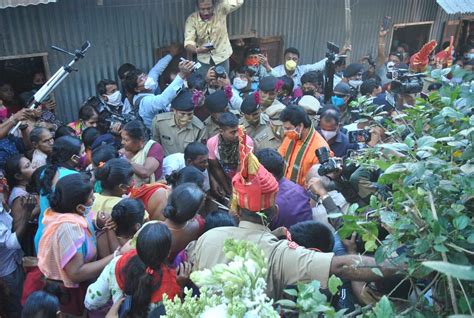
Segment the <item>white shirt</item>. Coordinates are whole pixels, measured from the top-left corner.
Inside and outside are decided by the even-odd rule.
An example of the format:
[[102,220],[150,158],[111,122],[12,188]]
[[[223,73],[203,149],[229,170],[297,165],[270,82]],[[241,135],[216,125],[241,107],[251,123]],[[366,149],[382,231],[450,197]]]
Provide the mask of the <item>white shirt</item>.
[[[294,82],[294,89],[295,89],[301,86],[301,79],[302,75],[308,72],[313,71],[323,71],[327,60],[327,58],[325,58],[313,64],[301,65],[297,65],[297,66],[294,72],[291,76]],[[284,65],[280,65],[274,68],[273,68],[270,74],[276,77],[280,77],[286,75],[287,75]]]

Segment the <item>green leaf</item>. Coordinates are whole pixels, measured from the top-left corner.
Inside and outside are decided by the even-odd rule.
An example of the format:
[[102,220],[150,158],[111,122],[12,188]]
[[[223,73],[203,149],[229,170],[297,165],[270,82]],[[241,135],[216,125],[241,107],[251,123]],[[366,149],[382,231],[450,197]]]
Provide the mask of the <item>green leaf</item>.
[[368,251],[370,252],[376,250],[377,246],[376,241],[375,243],[375,239],[373,240],[367,240],[364,245],[364,248]]
[[395,164],[389,167],[389,168],[385,170],[384,174],[391,174],[404,172],[408,170],[405,164]]
[[439,252],[444,253],[450,251],[442,244],[436,244],[434,247],[435,250]]
[[292,288],[288,288],[290,289],[286,289],[284,290],[285,294],[289,294],[288,295],[296,297],[298,293],[297,290],[296,290]]
[[431,136],[424,136],[419,139],[418,139],[417,143],[418,147],[432,147],[435,143],[436,145],[436,138],[435,138]]
[[469,224],[470,223],[470,219],[465,215],[460,215],[454,219],[453,224],[458,230],[462,230],[466,228]]
[[333,274],[329,279],[328,282],[328,288],[330,292],[334,297],[338,291],[338,287],[343,285],[342,280]]
[[371,271],[378,276],[383,277],[384,277],[384,276],[380,269],[378,268],[372,268]]
[[474,281],[474,266],[469,266],[453,264],[445,262],[439,261],[426,261],[421,264],[427,267],[433,269],[446,275],[449,275],[453,277],[458,279],[465,280]]
[[394,316],[394,312],[391,304],[389,300],[386,296],[383,296],[373,309],[374,313],[377,318],[390,318]]
[[467,239],[468,243],[473,244],[474,244],[474,233],[471,233]]
[[397,152],[408,152],[410,149],[408,145],[404,143],[390,143],[388,144],[380,144],[376,146],[376,148],[383,149],[391,150]]

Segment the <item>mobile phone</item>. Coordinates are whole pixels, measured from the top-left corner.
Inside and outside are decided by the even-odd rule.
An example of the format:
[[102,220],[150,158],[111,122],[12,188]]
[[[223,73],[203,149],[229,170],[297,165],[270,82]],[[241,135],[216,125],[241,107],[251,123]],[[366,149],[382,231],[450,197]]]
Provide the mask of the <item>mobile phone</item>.
[[[201,63],[197,62],[193,62],[194,64],[193,71],[196,71],[197,70],[202,66]],[[189,61],[188,60],[182,57],[181,56],[180,61],[185,62]]]
[[214,49],[214,45],[211,43],[207,43],[203,45],[204,48],[212,50]]
[[390,16],[384,16],[383,21],[383,25],[382,23],[383,30],[388,30],[390,26],[390,22],[391,18]]

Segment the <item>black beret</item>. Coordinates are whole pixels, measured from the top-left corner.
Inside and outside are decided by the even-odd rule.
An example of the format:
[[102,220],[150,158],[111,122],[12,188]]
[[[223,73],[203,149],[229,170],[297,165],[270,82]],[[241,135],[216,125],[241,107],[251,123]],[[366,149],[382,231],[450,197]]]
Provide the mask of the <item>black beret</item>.
[[228,105],[228,101],[226,97],[225,92],[224,90],[219,90],[207,96],[206,96],[204,104],[208,111],[212,113],[223,113]]
[[171,103],[171,108],[172,108],[179,111],[193,111],[195,106],[193,100],[193,94],[188,90],[182,90],[173,100]]
[[253,113],[259,109],[261,107],[260,106],[257,102],[255,95],[255,93],[247,95],[244,99],[241,105],[241,112],[247,115],[249,115]]
[[343,72],[343,76],[346,78],[348,78],[357,75],[357,74],[362,72],[364,68],[362,64],[354,63],[350,64],[349,64]]
[[277,81],[277,78],[273,76],[269,76],[262,78],[259,82],[259,89],[264,92],[273,91],[275,90]]

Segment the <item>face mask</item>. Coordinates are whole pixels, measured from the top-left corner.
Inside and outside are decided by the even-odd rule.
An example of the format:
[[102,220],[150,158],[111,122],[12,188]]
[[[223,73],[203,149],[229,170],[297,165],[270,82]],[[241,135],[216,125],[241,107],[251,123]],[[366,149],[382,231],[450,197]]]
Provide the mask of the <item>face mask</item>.
[[300,133],[295,129],[293,130],[288,131],[285,133],[286,137],[287,137],[292,140],[296,141],[300,139],[301,135],[301,133]]
[[110,95],[107,95],[108,100],[107,103],[108,104],[116,107],[121,105],[122,103],[121,98],[122,100],[122,96],[120,91],[117,91]]
[[307,95],[314,96],[315,94],[315,90],[311,89],[306,89],[308,90],[303,90],[303,95]]
[[144,84],[144,87],[145,89],[150,91],[153,92],[155,91],[158,85],[157,83],[152,77],[148,76]]
[[88,206],[87,205],[83,205],[85,209],[84,210],[82,214],[85,216],[90,214],[92,207],[92,205]]
[[337,131],[333,131],[321,130],[321,132],[323,136],[327,141],[332,139],[333,138],[337,135]]
[[45,84],[33,84],[32,87],[34,90],[38,90]]
[[474,53],[466,53],[465,56],[465,58],[470,60],[474,59]]
[[349,85],[355,88],[359,88],[360,86],[363,82],[362,80],[349,80]]
[[344,106],[345,102],[344,98],[337,96],[332,96],[331,99],[332,104],[338,107]]
[[259,66],[259,62],[258,57],[254,56],[250,57],[248,57],[245,62],[246,66],[253,67],[257,67]]
[[292,60],[289,60],[285,62],[285,69],[290,72],[293,72],[296,68],[297,64],[296,62]]
[[246,79],[242,79],[238,77],[234,79],[233,84],[234,88],[238,90],[240,90],[246,88],[248,84],[248,80]]

